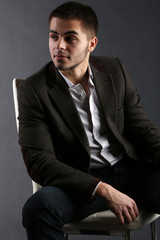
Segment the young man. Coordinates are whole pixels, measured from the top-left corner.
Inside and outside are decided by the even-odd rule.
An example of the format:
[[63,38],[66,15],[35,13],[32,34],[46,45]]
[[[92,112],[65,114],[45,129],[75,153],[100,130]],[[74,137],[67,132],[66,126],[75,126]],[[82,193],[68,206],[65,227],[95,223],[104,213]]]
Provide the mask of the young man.
[[63,224],[83,218],[95,212],[110,209],[115,213],[121,223],[134,221],[138,214],[138,207],[160,213],[160,190],[157,186],[160,181],[160,132],[148,117],[140,102],[139,96],[123,64],[116,58],[90,56],[97,44],[97,35],[98,22],[94,11],[88,6],[74,2],[69,2],[61,5],[50,14],[49,21],[49,48],[52,60],[41,70],[24,81],[18,89],[19,102],[20,142],[25,163],[32,179],[44,187],[28,200],[23,209],[23,223],[27,231],[28,239],[49,239],[60,240],[64,239],[62,228]]

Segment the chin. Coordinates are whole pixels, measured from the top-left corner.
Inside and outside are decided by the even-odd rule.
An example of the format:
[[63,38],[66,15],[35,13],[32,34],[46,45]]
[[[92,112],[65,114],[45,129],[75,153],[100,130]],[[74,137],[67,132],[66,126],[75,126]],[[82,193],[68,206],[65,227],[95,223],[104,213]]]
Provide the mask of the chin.
[[58,63],[54,61],[53,62],[55,66],[58,70],[65,70],[67,68],[62,64]]
[[69,68],[67,68],[63,66],[57,66],[55,67],[59,70],[63,70],[64,71],[68,69]]
[[58,70],[62,70],[63,71],[71,69],[71,67],[69,67],[59,64],[55,64],[55,65]]

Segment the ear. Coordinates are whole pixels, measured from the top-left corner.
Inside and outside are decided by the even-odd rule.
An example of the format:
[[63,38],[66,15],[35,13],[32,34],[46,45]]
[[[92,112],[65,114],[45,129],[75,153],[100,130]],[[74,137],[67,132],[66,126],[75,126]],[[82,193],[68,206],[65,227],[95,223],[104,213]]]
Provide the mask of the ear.
[[88,47],[89,52],[93,52],[98,42],[98,41],[97,37],[93,36],[95,37],[92,37],[89,43],[89,49]]

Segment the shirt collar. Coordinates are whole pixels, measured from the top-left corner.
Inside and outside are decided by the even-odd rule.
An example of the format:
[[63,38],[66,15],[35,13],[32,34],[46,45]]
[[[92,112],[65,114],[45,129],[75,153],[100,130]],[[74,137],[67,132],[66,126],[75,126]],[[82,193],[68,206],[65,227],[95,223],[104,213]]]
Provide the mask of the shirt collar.
[[[90,65],[88,65],[89,77],[89,88],[93,88],[94,87],[93,80],[92,82],[93,78],[93,75]],[[79,84],[74,84],[65,76],[58,70],[59,72],[66,82],[69,88],[73,88],[77,85]]]

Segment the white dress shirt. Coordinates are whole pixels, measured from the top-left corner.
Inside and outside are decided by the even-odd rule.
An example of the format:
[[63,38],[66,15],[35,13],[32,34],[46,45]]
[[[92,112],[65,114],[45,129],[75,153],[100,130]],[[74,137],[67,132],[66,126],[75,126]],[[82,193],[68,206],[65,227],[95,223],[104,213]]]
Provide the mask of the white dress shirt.
[[60,73],[65,80],[69,87],[69,90],[73,99],[84,127],[86,134],[88,138],[90,149],[91,160],[90,164],[90,168],[101,167],[102,167],[107,164],[113,165],[119,161],[122,157],[122,153],[117,156],[113,156],[109,151],[109,143],[107,139],[107,134],[104,120],[101,113],[99,101],[96,92],[95,87],[92,80],[93,76],[90,67],[89,68],[89,97],[88,97],[81,84],[77,84],[75,85],[67,78],[60,72]]

